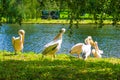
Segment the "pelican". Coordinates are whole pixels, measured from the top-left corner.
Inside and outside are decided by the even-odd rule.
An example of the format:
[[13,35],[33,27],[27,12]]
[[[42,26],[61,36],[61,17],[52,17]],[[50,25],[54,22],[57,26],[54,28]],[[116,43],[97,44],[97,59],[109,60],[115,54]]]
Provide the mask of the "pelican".
[[46,55],[51,55],[53,59],[53,56],[55,59],[55,54],[58,52],[61,47],[62,41],[62,35],[64,34],[65,30],[65,28],[62,28],[57,35],[53,40],[54,41],[52,41],[44,46],[44,50],[42,52],[42,58]]
[[93,45],[93,41],[94,42],[91,36],[88,36],[85,40],[85,44],[83,43],[78,43],[74,45],[71,49],[69,53],[72,54],[77,54],[79,59],[81,53],[82,53],[82,57],[85,61],[90,54],[91,52],[91,45]]
[[24,30],[20,30],[18,31],[19,37],[14,38],[16,37],[12,37],[12,43],[15,53],[16,54],[21,51],[23,50],[24,40],[25,35],[25,31]]
[[101,54],[103,54],[103,51],[99,49],[98,44],[98,42],[96,40],[94,44],[95,48],[94,46],[95,49],[92,49],[92,53],[94,57],[99,58],[103,57],[102,56]]

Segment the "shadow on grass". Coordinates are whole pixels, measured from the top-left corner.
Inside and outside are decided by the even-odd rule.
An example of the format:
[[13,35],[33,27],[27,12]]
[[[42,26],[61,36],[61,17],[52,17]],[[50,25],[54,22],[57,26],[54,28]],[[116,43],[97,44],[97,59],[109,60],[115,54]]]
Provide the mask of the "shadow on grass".
[[32,60],[28,61],[18,60],[10,60],[0,61],[0,80],[116,80],[120,80],[120,68],[120,64],[113,64],[109,62],[101,61],[95,62],[89,61],[91,62],[84,61],[80,59],[75,59],[77,58],[70,57],[70,59],[68,60],[61,60],[57,59],[52,61],[50,60],[44,59],[43,61],[39,60]]

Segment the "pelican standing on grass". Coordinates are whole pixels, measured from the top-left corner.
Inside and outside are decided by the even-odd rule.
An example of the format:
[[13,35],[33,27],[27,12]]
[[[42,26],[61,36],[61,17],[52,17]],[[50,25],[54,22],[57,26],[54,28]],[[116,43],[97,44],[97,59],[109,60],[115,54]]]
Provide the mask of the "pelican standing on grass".
[[101,58],[103,53],[103,51],[99,49],[98,44],[99,43],[95,41],[94,46],[95,49],[92,49],[92,53],[95,58]]
[[85,44],[83,43],[78,43],[74,45],[71,49],[69,53],[72,54],[77,54],[78,56],[79,59],[81,53],[82,53],[82,57],[85,61],[90,54],[91,52],[91,46],[92,46],[94,42],[91,36],[88,36],[85,40]]
[[62,35],[64,34],[65,30],[65,28],[62,28],[59,32],[57,36],[53,39],[54,40],[44,46],[44,49],[42,53],[42,59],[43,59],[45,55],[51,55],[52,58],[55,58],[56,51],[57,53],[61,47],[62,41]]
[[25,31],[24,30],[20,30],[18,31],[19,37],[14,38],[16,37],[12,37],[12,43],[15,53],[16,54],[21,51],[22,51],[24,46],[23,47],[24,43]]

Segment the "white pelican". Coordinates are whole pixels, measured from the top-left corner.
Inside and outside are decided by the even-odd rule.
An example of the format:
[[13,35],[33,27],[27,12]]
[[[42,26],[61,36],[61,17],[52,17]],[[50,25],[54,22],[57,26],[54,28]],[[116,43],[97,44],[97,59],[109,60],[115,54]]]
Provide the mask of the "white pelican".
[[57,53],[61,47],[62,39],[62,35],[64,34],[65,30],[63,27],[59,32],[57,36],[53,39],[54,40],[44,46],[44,49],[42,53],[42,58],[46,55],[50,55],[55,58],[56,51]]
[[21,51],[23,50],[24,40],[25,35],[25,31],[24,30],[20,30],[18,31],[19,37],[14,38],[16,37],[12,37],[12,43],[15,53],[16,54]]
[[98,44],[95,40],[94,47],[96,49],[92,49],[92,53],[94,57],[99,58],[103,57],[102,56],[101,54],[103,54],[103,51],[99,49]]
[[78,43],[74,45],[71,49],[69,53],[72,54],[77,54],[79,59],[81,53],[82,53],[82,57],[85,61],[90,54],[91,52],[91,45],[93,45],[93,42],[95,41],[93,41],[91,36],[89,36],[85,39],[85,43],[87,44],[82,43]]

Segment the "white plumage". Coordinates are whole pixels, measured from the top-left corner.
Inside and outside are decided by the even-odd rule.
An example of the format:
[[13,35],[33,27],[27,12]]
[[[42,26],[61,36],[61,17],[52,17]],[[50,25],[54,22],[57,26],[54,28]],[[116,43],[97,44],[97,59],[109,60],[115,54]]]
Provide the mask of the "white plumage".
[[87,45],[83,45],[82,48],[82,57],[85,61],[90,54],[91,52],[91,45],[89,44],[85,44]]
[[65,30],[63,27],[59,32],[57,36],[53,39],[54,40],[44,46],[44,51],[43,49],[42,56],[43,54],[42,59],[44,56],[45,55],[50,55],[55,58],[56,51],[57,53],[61,47],[62,41],[62,35],[64,34]]
[[14,38],[16,37],[12,37],[12,43],[15,53],[16,54],[21,51],[22,51],[24,46],[23,47],[24,43],[25,31],[24,30],[20,30],[18,31],[19,37]]
[[79,59],[81,53],[82,53],[82,57],[85,61],[90,54],[91,52],[91,46],[93,43],[92,37],[90,36],[88,36],[85,40],[85,44],[83,43],[79,43],[73,46],[70,51],[70,54],[77,54]]

